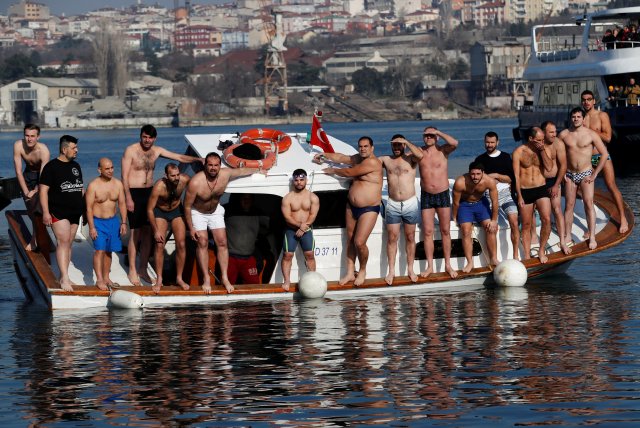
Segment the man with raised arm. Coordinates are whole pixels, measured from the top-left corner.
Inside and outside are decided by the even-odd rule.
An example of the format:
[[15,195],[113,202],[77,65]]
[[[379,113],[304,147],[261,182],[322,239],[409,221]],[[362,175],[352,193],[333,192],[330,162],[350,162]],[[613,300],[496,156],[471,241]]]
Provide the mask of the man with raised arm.
[[[21,190],[27,213],[32,222],[32,237],[25,250],[36,250],[36,238],[39,230],[44,231],[45,229],[42,220],[42,209],[39,201],[38,188],[39,177],[44,166],[50,160],[50,152],[46,145],[38,141],[40,136],[40,127],[34,124],[27,124],[24,128],[24,135],[22,139],[15,141],[13,149],[15,173]],[[23,160],[25,165],[24,171],[22,167]]]
[[396,133],[391,140],[392,155],[379,157],[387,174],[388,196],[385,213],[385,220],[388,237],[387,244],[388,270],[385,280],[390,286],[393,282],[395,272],[396,256],[401,225],[402,224],[405,237],[408,275],[412,282],[417,282],[417,276],[414,271],[415,251],[415,234],[416,226],[420,221],[420,211],[419,202],[415,190],[415,182],[417,166],[423,156],[422,151],[416,146],[411,143],[402,135]]
[[484,174],[496,180],[496,184],[498,192],[498,201],[499,207],[509,222],[510,230],[510,236],[513,249],[513,259],[518,260],[520,237],[518,217],[518,208],[512,196],[512,185],[515,190],[513,167],[511,155],[498,149],[499,143],[499,138],[496,132],[490,131],[485,134],[484,139],[485,152],[477,157],[474,161],[484,165]]
[[[435,216],[437,213],[439,222],[445,263],[445,269],[451,278],[456,278],[458,274],[451,266],[450,260],[451,252],[450,224],[451,218],[451,200],[448,176],[448,156],[458,147],[458,140],[432,126],[427,126],[423,132],[423,139],[424,145],[422,149],[423,156],[419,163],[419,167],[421,183],[421,202],[423,237],[424,247],[427,260],[426,269],[419,275],[426,278],[433,272]],[[443,139],[445,143],[440,145],[438,143],[439,138]]]
[[522,221],[521,233],[524,252],[522,260],[531,258],[531,231],[534,214],[534,203],[537,208],[541,219],[540,247],[538,257],[541,263],[546,263],[548,259],[546,255],[546,246],[551,230],[551,204],[543,170],[551,168],[549,156],[541,156],[545,148],[543,131],[537,127],[532,127],[527,133],[527,142],[515,149],[512,156],[514,173],[516,181],[516,192],[518,196],[518,204]]
[[[552,212],[554,216],[559,237],[561,250],[565,254],[570,254],[572,250],[566,243],[565,219],[561,204],[561,186],[564,181],[567,168],[566,152],[564,143],[557,136],[557,132],[555,124],[550,121],[546,121],[541,124],[541,128],[544,134],[544,141],[545,145],[541,155],[548,158],[546,162],[542,162],[545,166],[543,173],[544,173],[551,204]],[[550,164],[550,168],[545,167]]]
[[[571,227],[573,223],[574,210],[578,187],[581,190],[584,208],[588,225],[588,249],[595,249],[597,245],[595,234],[595,218],[594,195],[595,179],[608,163],[608,153],[605,145],[598,134],[594,131],[586,127],[584,123],[585,113],[582,108],[576,106],[570,113],[571,127],[562,131],[559,136],[566,146],[567,164],[567,169],[565,181],[565,210],[566,242],[571,242]],[[596,151],[603,156],[594,169],[591,160],[593,151]]]
[[234,289],[228,278],[228,253],[227,240],[224,219],[224,209],[219,202],[230,180],[236,178],[260,172],[260,168],[221,168],[221,157],[214,151],[205,156],[204,170],[194,175],[188,185],[184,201],[185,221],[191,238],[197,242],[196,257],[198,266],[203,276],[202,288],[205,294],[211,294],[211,286],[208,268],[208,231],[211,230],[216,246],[217,259],[221,272],[221,281],[227,292],[231,293]]
[[52,228],[57,242],[56,259],[60,273],[59,282],[63,291],[73,291],[73,284],[69,278],[68,271],[71,258],[72,245],[79,223],[84,211],[84,191],[82,173],[80,166],[75,160],[78,154],[77,139],[70,135],[64,135],[60,138],[59,149],[59,156],[46,164],[40,177],[39,191],[40,203],[42,207],[44,224]]
[[182,195],[190,180],[189,175],[180,173],[178,166],[172,162],[165,166],[165,176],[157,181],[154,185],[147,206],[147,214],[152,228],[155,245],[154,261],[157,278],[152,290],[157,294],[163,285],[164,250],[166,245],[167,233],[170,226],[174,237],[175,247],[176,284],[184,290],[189,290],[189,285],[182,279],[186,255],[186,228],[184,220],[184,210],[182,202]]
[[[592,91],[586,90],[581,93],[581,99],[582,107],[585,111],[584,122],[584,126],[596,132],[605,146],[611,142],[612,138],[612,129],[610,119],[608,113],[595,109],[595,97]],[[615,181],[615,173],[612,161],[604,163],[603,174],[604,180],[607,188],[612,195],[619,213],[620,220],[619,233],[626,233],[628,230],[628,222],[624,214],[624,201],[621,193]],[[594,147],[592,155],[592,165],[595,169],[602,158],[611,160],[609,155],[605,156]]]
[[[102,290],[107,290],[115,285],[110,278],[110,271],[112,263],[112,253],[122,251],[122,242],[120,237],[126,233],[126,206],[123,186],[120,180],[113,177],[114,168],[111,160],[105,157],[100,159],[98,163],[99,176],[90,183],[85,194],[86,210],[90,237],[94,242],[94,250],[93,265],[96,276],[96,286]],[[120,210],[120,218],[115,214]]]
[[[484,173],[484,166],[480,163],[475,161],[470,164],[468,173],[458,177],[454,183],[453,192],[453,215],[462,232],[462,242],[466,263],[462,271],[467,274],[474,268],[472,235],[473,229],[473,223],[478,223],[485,229],[486,241],[490,265],[498,265],[497,254],[497,239],[499,203],[496,180]],[[490,195],[490,200],[486,197],[486,193]]]
[[[154,170],[157,159],[161,157],[185,163],[202,162],[202,158],[178,154],[155,145],[157,130],[151,125],[147,124],[141,128],[139,141],[130,145],[126,148],[122,158],[122,181],[124,185],[130,232],[128,247],[129,271],[128,277],[132,285],[141,285],[140,278],[151,284],[155,282],[148,276],[147,269],[151,246],[151,230],[149,220],[147,216],[147,203],[152,191]],[[140,257],[136,264],[136,257],[139,250]]]
[[314,254],[314,243],[312,227],[318,213],[320,205],[318,196],[306,188],[307,180],[307,172],[302,169],[297,169],[292,173],[293,190],[282,198],[281,210],[287,226],[284,239],[283,254],[281,265],[283,277],[283,289],[288,292],[290,285],[290,273],[294,254],[299,243],[302,249],[308,271],[315,271],[316,265]]
[[[349,190],[346,214],[347,249],[347,270],[345,276],[340,279],[339,284],[345,284],[352,281],[355,287],[363,284],[366,278],[366,268],[369,256],[367,241],[375,225],[380,209],[382,194],[383,175],[381,162],[374,154],[373,140],[367,136],[362,136],[358,141],[358,154],[350,156],[338,153],[327,153],[315,156],[315,161],[320,162],[325,158],[333,162],[345,164],[350,166],[344,168],[324,167],[323,172],[353,179]],[[359,272],[355,274],[355,266],[356,256],[359,263]]]

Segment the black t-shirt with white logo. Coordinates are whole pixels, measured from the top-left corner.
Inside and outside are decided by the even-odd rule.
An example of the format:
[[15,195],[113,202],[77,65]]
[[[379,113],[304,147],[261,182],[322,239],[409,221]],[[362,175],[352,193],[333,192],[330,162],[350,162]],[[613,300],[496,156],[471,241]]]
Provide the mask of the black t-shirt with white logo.
[[80,165],[74,161],[64,162],[56,158],[46,164],[43,168],[39,183],[49,186],[48,198],[49,208],[50,212],[64,217],[68,215],[82,215],[84,210],[83,183],[82,173]]

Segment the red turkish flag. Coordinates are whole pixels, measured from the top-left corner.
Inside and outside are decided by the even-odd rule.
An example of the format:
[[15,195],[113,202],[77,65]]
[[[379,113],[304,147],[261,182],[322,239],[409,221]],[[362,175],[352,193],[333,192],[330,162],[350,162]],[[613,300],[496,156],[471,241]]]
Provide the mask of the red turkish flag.
[[325,132],[321,126],[317,116],[314,113],[312,123],[312,129],[310,143],[312,145],[314,145],[320,148],[326,153],[336,153],[330,142]]

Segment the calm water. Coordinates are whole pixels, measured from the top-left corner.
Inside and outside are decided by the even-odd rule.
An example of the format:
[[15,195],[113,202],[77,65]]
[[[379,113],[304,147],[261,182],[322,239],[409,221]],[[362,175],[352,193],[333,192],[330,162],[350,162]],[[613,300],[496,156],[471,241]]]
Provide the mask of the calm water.
[[[637,232],[619,247],[575,262],[567,274],[533,282],[518,290],[477,288],[455,293],[365,299],[267,303],[136,311],[77,311],[49,313],[25,304],[13,270],[8,241],[4,232],[0,236],[0,326],[0,423],[4,426],[255,426],[463,426],[566,425],[636,426],[640,424],[640,321],[639,242]],[[483,151],[481,140],[486,130],[496,130],[503,139],[502,148],[511,151],[515,145],[511,138],[512,120],[436,122],[439,127],[462,142],[450,161],[455,172],[463,171],[470,160]],[[83,131],[72,133],[80,138],[80,162],[88,179],[93,178],[98,157],[109,154],[117,163],[126,144],[136,140],[137,130]],[[379,154],[386,152],[390,135],[399,132],[417,142],[424,123],[417,122],[325,125],[328,132],[353,143],[362,133],[373,136]],[[11,144],[20,134],[0,134],[0,175],[12,175]],[[638,176],[619,179],[619,186],[636,214],[640,210]],[[182,129],[160,129],[159,144],[176,151],[183,151]],[[42,139],[55,152],[58,133],[45,132]],[[211,133],[215,128],[196,128],[186,133]],[[0,230],[6,230],[6,219],[0,217]],[[303,126],[282,127],[303,132]]]

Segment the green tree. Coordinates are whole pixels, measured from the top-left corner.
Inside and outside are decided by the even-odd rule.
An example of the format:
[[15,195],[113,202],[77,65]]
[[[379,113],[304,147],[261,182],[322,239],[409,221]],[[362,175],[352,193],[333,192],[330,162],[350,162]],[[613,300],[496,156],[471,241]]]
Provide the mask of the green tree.
[[321,68],[312,66],[302,62],[287,64],[287,69],[288,85],[296,86],[317,85],[324,83],[320,77]]
[[37,64],[33,62],[33,59],[23,53],[16,53],[5,60],[4,64],[0,68],[0,74],[3,82],[11,82],[26,77],[33,77],[38,75]]
[[469,65],[461,58],[456,59],[450,66],[450,78],[454,80],[461,80],[469,78]]
[[370,96],[375,96],[383,93],[383,83],[381,74],[376,69],[365,67],[352,73],[352,82],[354,85],[356,92]]

